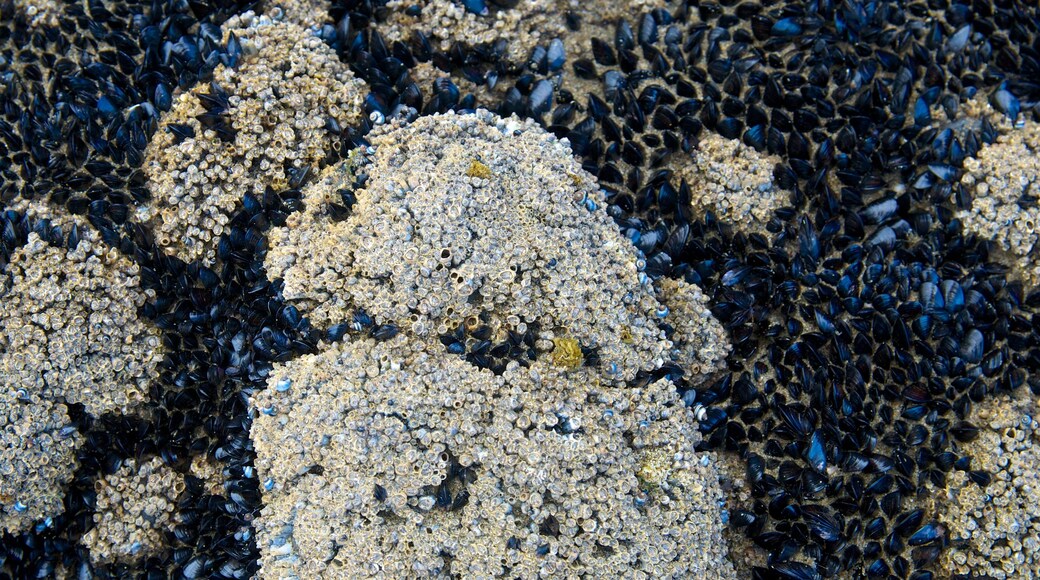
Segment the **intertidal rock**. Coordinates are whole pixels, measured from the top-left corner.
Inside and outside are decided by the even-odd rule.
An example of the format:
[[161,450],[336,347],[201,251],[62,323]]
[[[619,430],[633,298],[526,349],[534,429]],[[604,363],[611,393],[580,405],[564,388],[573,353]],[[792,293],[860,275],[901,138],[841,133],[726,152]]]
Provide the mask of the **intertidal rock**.
[[227,36],[240,46],[238,67],[219,66],[211,83],[199,85],[177,97],[147,149],[145,168],[153,201],[139,208],[137,218],[153,225],[157,243],[186,261],[201,259],[211,264],[216,257],[217,243],[235,208],[240,207],[246,194],[262,199],[270,187],[274,192],[297,187],[309,171],[317,171],[333,148],[339,146],[338,135],[327,127],[351,126],[360,119],[365,86],[312,31],[290,21],[277,21],[248,12],[227,22]]
[[107,413],[126,413],[140,408],[148,396],[164,354],[157,329],[137,312],[151,294],[140,287],[139,267],[116,250],[103,245],[101,235],[76,216],[54,217],[47,208],[32,204],[15,224],[15,212],[5,213],[0,227],[10,241],[22,241],[17,231],[24,228],[24,243],[13,248],[0,272],[0,448],[0,529],[17,533],[62,511],[64,489],[76,468],[76,450],[84,442],[69,416],[69,405],[77,405],[94,417]]
[[157,457],[139,466],[132,459],[115,473],[106,476],[97,482],[97,511],[94,516],[95,526],[84,537],[83,541],[90,551],[91,561],[129,563],[159,553],[165,545],[164,534],[172,532],[177,499],[185,487],[183,477],[165,464]]
[[1015,268],[1018,274],[1031,286],[1040,285],[1040,262],[1037,258],[1036,245],[1040,234],[1040,130],[1036,123],[1029,122],[1022,129],[1009,129],[1001,135],[996,142],[983,148],[977,158],[965,159],[965,171],[960,183],[969,191],[971,201],[969,208],[958,213],[968,230],[994,241],[1001,255]]
[[[565,144],[530,123],[478,113],[438,115],[375,132],[367,165],[335,169],[305,195],[306,211],[273,236],[267,265],[272,275],[285,277],[285,294],[322,322],[350,321],[351,336],[321,352],[274,367],[266,390],[254,396],[253,438],[266,506],[257,522],[263,577],[472,576],[536,578],[542,575],[637,575],[641,577],[733,578],[722,539],[721,498],[714,467],[692,450],[700,439],[693,414],[670,379],[678,361],[701,378],[717,368],[729,347],[698,293],[680,283],[662,291],[676,310],[690,316],[675,329],[663,327],[671,310],[656,299],[635,251],[610,224],[593,180],[574,163]],[[355,200],[348,218],[312,228],[335,198]],[[369,175],[356,190],[344,181],[359,171]]]
[[[353,172],[340,167],[304,194],[305,211],[272,233],[266,264],[270,277],[284,279],[284,294],[317,324],[348,323],[360,309],[380,325],[395,325],[427,341],[445,340],[447,347],[461,327],[491,325],[488,340],[540,328],[538,339],[575,338],[604,371],[630,381],[640,369],[653,370],[669,360],[670,340],[660,324],[668,320],[669,307],[657,301],[650,280],[640,271],[645,264],[603,212],[603,198],[593,179],[572,159],[566,145],[532,123],[480,113],[468,115],[448,114],[421,118],[409,126],[378,128],[371,136],[372,148],[356,171],[368,175],[357,189]],[[688,348],[676,363],[692,362],[694,348]],[[349,217],[337,220],[349,206]],[[332,212],[331,203],[345,209]]]

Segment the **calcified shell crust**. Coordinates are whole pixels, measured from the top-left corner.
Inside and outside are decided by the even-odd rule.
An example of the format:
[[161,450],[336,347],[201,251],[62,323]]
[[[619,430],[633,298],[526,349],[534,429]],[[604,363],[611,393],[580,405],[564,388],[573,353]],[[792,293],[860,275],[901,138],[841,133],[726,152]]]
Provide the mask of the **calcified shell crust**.
[[156,457],[140,466],[131,460],[115,473],[99,480],[95,486],[97,494],[97,512],[94,517],[95,527],[84,536],[83,542],[90,552],[91,560],[97,562],[120,562],[129,563],[161,553],[165,541],[164,534],[172,531],[177,498],[186,489],[183,477],[164,464],[161,458]]
[[[532,124],[481,113],[424,117],[407,126],[374,132],[363,170],[370,176],[364,187],[351,194],[358,199],[348,220],[316,227],[314,222],[273,232],[266,265],[271,276],[285,279],[284,296],[321,325],[348,321],[355,310],[363,309],[379,323],[394,324],[428,340],[444,334],[468,318],[489,314],[492,326],[514,330],[522,324],[544,328],[543,340],[566,335],[597,351],[601,366],[628,381],[640,370],[658,368],[667,358],[671,345],[655,321],[667,317],[667,307],[657,302],[637,256],[610,224],[593,181],[571,160],[566,146]],[[321,200],[351,185],[350,173],[340,169],[304,195],[308,206],[300,220],[328,212]],[[699,349],[721,337],[683,337],[689,343],[678,362],[689,365]],[[722,357],[722,351],[715,355],[704,353],[707,373]],[[471,176],[474,162],[485,168],[483,176]]]
[[[672,344],[654,321],[668,319],[669,308],[656,300],[635,253],[611,226],[589,177],[572,161],[565,145],[532,124],[479,111],[470,115],[435,115],[374,131],[366,159],[349,161],[303,194],[307,209],[273,237],[267,270],[285,280],[284,294],[319,320],[335,323],[362,309],[384,326],[401,325],[402,332],[388,343],[355,342],[274,369],[267,390],[255,399],[254,441],[260,478],[265,478],[265,510],[259,518],[262,577],[330,577],[477,574],[506,577],[638,571],[647,576],[730,577],[731,570],[716,566],[722,547],[715,502],[721,495],[691,451],[696,440],[693,417],[670,382],[663,380],[634,389],[623,383],[669,362],[710,375],[726,353],[720,327],[702,305],[699,291],[677,282],[662,292],[683,317]],[[482,365],[483,358],[456,356],[437,338],[462,321],[481,320],[490,336],[540,327],[534,349],[552,353],[513,361],[499,371]],[[349,186],[356,170],[369,174],[346,221],[321,223],[332,193]],[[584,368],[583,343],[597,358]]]
[[259,413],[252,429],[260,478],[265,479],[264,508],[256,524],[262,552],[260,577],[463,576],[538,578],[543,575],[637,574],[648,578],[667,577],[735,578],[725,564],[718,503],[722,496],[712,468],[691,451],[698,438],[691,411],[683,406],[672,384],[663,380],[638,389],[603,381],[593,370],[562,371],[540,361],[527,368],[514,367],[497,377],[441,350],[428,352],[418,340],[405,334],[385,343],[357,340],[276,368],[269,389],[254,400]]
[[146,151],[145,168],[154,202],[139,209],[137,218],[152,225],[159,244],[186,261],[198,259],[215,262],[218,242],[245,193],[262,199],[267,189],[284,190],[301,173],[320,165],[338,140],[325,126],[328,117],[347,127],[359,121],[365,85],[309,30],[293,22],[279,22],[249,12],[226,23],[227,36],[233,35],[243,48],[242,62],[236,68],[219,66],[210,85],[200,85],[178,96]]

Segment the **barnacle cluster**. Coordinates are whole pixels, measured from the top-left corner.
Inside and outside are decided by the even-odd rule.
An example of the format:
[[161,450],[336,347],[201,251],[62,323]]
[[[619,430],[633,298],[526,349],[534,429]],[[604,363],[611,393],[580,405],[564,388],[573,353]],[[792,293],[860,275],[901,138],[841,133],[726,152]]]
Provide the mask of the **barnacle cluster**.
[[998,578],[1032,578],[1040,575],[1040,561],[1036,554],[1040,541],[1040,509],[1036,501],[1036,469],[1040,462],[1040,426],[1037,418],[1040,414],[1035,396],[1026,389],[1013,394],[1001,396],[985,403],[978,410],[978,438],[966,445],[973,458],[973,467],[987,471],[990,482],[984,489],[974,485],[968,473],[956,472],[951,478],[942,519],[950,529],[951,543],[949,551],[943,555],[943,565],[950,575]]
[[677,352],[673,353],[673,359],[687,361],[683,369],[695,384],[709,377],[725,366],[725,359],[730,353],[730,343],[724,329],[710,311],[708,297],[704,295],[700,288],[681,279],[660,279],[657,284],[659,291],[659,299],[665,304],[671,305],[670,310],[659,312],[669,318],[669,323],[674,327],[670,337]]
[[17,532],[61,511],[64,486],[71,480],[76,464],[74,453],[83,440],[69,416],[68,405],[76,405],[95,417],[107,412],[131,412],[146,399],[163,354],[157,330],[137,314],[149,295],[139,287],[138,266],[101,242],[101,236],[78,217],[54,218],[45,207],[33,206],[24,214],[6,211],[3,217],[5,267],[0,272],[0,389],[3,393],[3,475],[0,494],[3,530]]
[[715,134],[704,135],[686,162],[676,162],[676,175],[688,184],[692,214],[702,219],[707,211],[713,212],[718,219],[748,233],[766,233],[766,226],[778,209],[790,203],[790,194],[775,183],[773,173],[780,160],[779,156],[762,154],[736,139],[727,139]]
[[364,86],[313,32],[291,21],[274,21],[269,17],[248,12],[226,22],[228,42],[239,45],[234,54],[243,61],[235,66],[218,66],[212,81],[178,95],[146,150],[145,170],[153,201],[138,208],[137,219],[151,224],[158,243],[188,261],[200,258],[211,264],[215,259],[219,237],[227,229],[233,212],[247,194],[258,200],[265,200],[265,192],[298,188],[309,172],[318,170],[335,147],[339,147],[338,127],[354,125],[360,117]]
[[[470,115],[434,115],[374,132],[365,185],[354,191],[353,213],[307,241],[334,246],[321,256],[338,268],[336,278],[320,276],[296,229],[273,234],[268,269],[285,277],[284,295],[328,313],[319,318],[337,321],[359,308],[378,321],[402,325],[400,334],[351,341],[273,369],[266,391],[255,396],[252,434],[266,494],[259,526],[264,576],[315,576],[479,574],[528,577],[638,570],[651,577],[686,575],[725,577],[728,569],[717,567],[721,523],[717,513],[721,493],[691,450],[697,439],[692,413],[669,380],[651,375],[666,362],[695,368],[699,376],[715,370],[726,350],[709,342],[724,338],[696,291],[678,284],[663,292],[682,314],[701,313],[680,323],[675,350],[658,324],[669,312],[639,275],[634,252],[608,223],[587,178],[555,138],[533,125],[479,111]],[[538,326],[536,350],[550,350],[553,356],[509,362],[499,371],[453,355],[430,329],[444,335],[453,319],[486,340],[496,328]],[[642,486],[638,474],[649,463],[656,465],[653,485]],[[477,150],[487,173],[467,176]],[[312,187],[334,190],[345,185],[331,180]],[[597,361],[586,365],[582,342]]]
[[68,417],[66,405],[26,391],[21,393],[6,383],[0,393],[0,533],[20,533],[34,523],[61,512],[66,484],[72,479],[75,468],[75,451],[83,441]]
[[968,230],[995,242],[1000,251],[1005,253],[1017,272],[1032,286],[1040,285],[1040,264],[1035,249],[1040,230],[1040,131],[1036,123],[1029,122],[1022,129],[1006,131],[992,144],[982,148],[977,158],[965,159],[965,174],[960,178],[970,197],[970,206],[959,214]]
[[[426,351],[412,336],[400,335],[388,343],[375,343],[372,339],[338,344],[325,353],[306,357],[277,368],[266,391],[255,399],[260,411],[253,428],[258,470],[265,481],[264,508],[257,523],[262,556],[261,577],[443,576],[524,577],[641,573],[649,577],[734,577],[724,562],[718,506],[722,494],[692,448],[698,437],[691,415],[666,379],[638,387],[600,382],[589,369],[574,378],[540,362],[527,369],[515,366],[499,378],[452,357]],[[643,486],[635,474],[650,455],[665,458],[655,486]]]
[[192,458],[188,473],[199,481],[204,491],[209,495],[221,495],[223,492],[223,483],[225,478],[221,464],[203,454]]
[[82,405],[94,417],[106,412],[130,412],[146,398],[163,354],[157,329],[138,315],[150,293],[140,288],[139,267],[115,249],[105,246],[99,234],[79,219],[46,220],[38,211],[30,211],[28,216],[38,218],[36,230],[27,234],[26,243],[13,251],[3,272],[6,280],[0,288],[3,316],[0,320],[0,381],[6,388],[23,389],[43,398]]
[[[363,187],[351,193],[352,181],[329,179],[313,187],[357,199],[348,218],[321,229],[284,228],[272,232],[266,265],[270,276],[284,280],[283,295],[319,324],[348,322],[356,309],[361,308],[381,324],[394,324],[423,337],[446,334],[467,318],[491,311],[493,329],[525,331],[528,324],[538,323],[548,339],[565,335],[597,350],[602,366],[629,380],[641,369],[665,360],[669,349],[665,331],[656,323],[666,316],[641,270],[640,260],[612,230],[594,182],[580,171],[563,144],[528,121],[496,118],[485,113],[422,117],[408,126],[374,130],[370,137],[373,150],[364,169],[368,176]],[[476,154],[489,170],[485,177],[469,175]],[[309,205],[303,212],[328,211],[319,204]],[[305,200],[323,194],[305,193]]]
[[174,512],[178,497],[185,488],[183,477],[164,464],[161,458],[155,457],[139,465],[131,459],[114,473],[99,479],[95,487],[97,494],[97,511],[94,516],[95,526],[83,536],[83,543],[89,550],[91,560],[95,562],[121,561],[125,563],[157,554],[165,545],[164,534],[173,531]]
[[328,19],[328,4],[323,0],[281,0],[263,4],[264,12],[277,19],[295,23],[308,29],[321,27]]

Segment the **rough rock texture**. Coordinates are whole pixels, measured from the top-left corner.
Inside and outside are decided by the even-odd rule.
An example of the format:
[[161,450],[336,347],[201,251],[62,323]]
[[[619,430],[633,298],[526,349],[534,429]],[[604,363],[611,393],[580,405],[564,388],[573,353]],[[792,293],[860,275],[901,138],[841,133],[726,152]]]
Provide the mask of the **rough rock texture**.
[[277,0],[264,4],[264,13],[275,17],[280,16],[285,20],[298,24],[304,27],[321,26],[329,21],[329,2],[325,0]]
[[4,384],[0,391],[0,532],[17,533],[24,531],[34,522],[61,512],[63,507],[64,486],[71,481],[76,467],[75,452],[83,440],[70,422],[65,405],[29,393],[12,385]]
[[1040,577],[1040,509],[1037,470],[1040,465],[1040,409],[1028,388],[1023,387],[1013,394],[995,398],[978,407],[976,422],[980,430],[979,438],[965,445],[967,454],[973,457],[971,470],[985,470],[992,474],[992,482],[985,490],[969,480],[967,472],[951,471],[942,520],[947,524],[953,540],[950,549],[942,554],[942,561],[948,575],[967,574],[974,578],[1014,579]]
[[138,316],[138,310],[151,295],[139,287],[139,269],[132,261],[101,241],[100,235],[82,220],[69,218],[52,222],[68,233],[76,224],[80,237],[78,245],[72,250],[45,242],[36,232],[30,233],[28,243],[13,252],[0,285],[0,388],[25,388],[33,396],[60,402],[83,404],[87,412],[95,416],[108,412],[129,412],[145,399],[163,356],[159,332],[152,324]]
[[663,380],[640,388],[602,383],[594,373],[584,369],[571,375],[537,361],[530,369],[516,367],[497,377],[456,357],[428,352],[403,333],[389,343],[358,341],[339,344],[327,352],[299,359],[276,369],[268,389],[256,397],[255,405],[264,411],[254,421],[252,433],[258,454],[257,467],[265,488],[265,507],[257,523],[264,577],[447,577],[448,573],[469,577],[607,576],[716,578],[733,575],[725,563],[718,504],[722,497],[713,468],[702,467],[692,449],[699,437],[689,410],[680,401],[673,384]]
[[[265,507],[257,522],[263,577],[635,577],[733,578],[722,537],[721,494],[714,465],[692,451],[699,438],[693,415],[668,379],[653,380],[644,373],[674,361],[692,370],[694,385],[729,351],[699,292],[681,283],[665,284],[660,293],[684,319],[675,323],[674,344],[657,322],[674,318],[641,271],[637,253],[606,216],[596,183],[578,167],[564,143],[532,124],[479,111],[472,115],[439,115],[378,129],[371,137],[373,147],[328,172],[304,193],[305,209],[272,235],[267,265],[270,276],[284,278],[284,295],[321,324],[349,324],[357,330],[394,324],[400,332],[350,336],[319,353],[274,366],[267,389],[253,397],[252,432]],[[505,335],[531,337],[506,349],[509,362],[498,371],[485,365],[486,343]]]
[[765,233],[765,227],[775,210],[789,203],[791,194],[774,183],[773,170],[780,161],[779,157],[760,153],[736,140],[729,140],[712,133],[704,135],[688,163],[675,164],[678,177],[685,180],[690,190],[691,203],[694,215],[702,216],[708,211],[713,212],[718,219],[748,233]]
[[12,251],[9,264],[0,271],[0,485],[0,530],[22,531],[32,524],[62,511],[63,486],[69,482],[76,467],[75,453],[82,441],[68,415],[67,404],[81,404],[86,412],[96,417],[106,413],[128,413],[138,408],[148,395],[164,353],[156,326],[138,316],[138,310],[152,294],[139,288],[138,265],[102,242],[100,234],[79,217],[55,218],[46,207],[32,203],[25,208],[37,231],[30,232],[26,243]]
[[[280,191],[289,187],[295,171],[317,170],[339,139],[325,127],[330,118],[345,127],[360,121],[365,86],[312,31],[290,21],[276,21],[248,12],[230,19],[224,26],[229,39],[233,33],[242,45],[243,60],[237,68],[217,67],[213,84],[201,84],[176,98],[171,111],[163,116],[160,128],[147,147],[145,167],[154,201],[138,210],[138,218],[153,225],[157,242],[185,260],[202,259],[210,263],[215,259],[217,242],[233,210],[249,193],[261,200],[267,187]],[[177,135],[190,129],[190,136]]]
[[207,494],[214,495],[223,495],[225,491],[224,486],[225,477],[222,466],[219,462],[205,455],[199,455],[192,459],[189,469],[190,475],[200,480]]
[[[602,195],[591,178],[583,172],[562,143],[528,121],[500,119],[484,112],[473,115],[448,115],[419,118],[413,125],[378,128],[370,137],[375,150],[364,169],[370,176],[363,188],[351,193],[350,171],[340,169],[305,193],[305,200],[330,200],[341,190],[358,199],[349,218],[321,228],[291,226],[320,218],[304,216],[271,234],[266,266],[271,278],[284,278],[284,298],[295,302],[318,325],[348,321],[357,308],[365,309],[378,323],[393,323],[425,338],[448,332],[467,318],[491,312],[493,326],[515,329],[537,322],[546,333],[541,338],[572,337],[586,347],[597,347],[602,365],[631,380],[638,370],[662,365],[671,346],[656,321],[667,316],[668,309],[656,300],[634,251],[603,210]],[[306,212],[325,212],[319,201],[309,203]]]
[[711,313],[708,300],[699,287],[681,280],[662,278],[657,283],[660,293],[659,298],[663,303],[673,305],[668,317],[676,329],[672,337],[676,350],[672,356],[677,360],[689,361],[683,369],[694,382],[699,382],[724,367],[726,356],[731,352],[726,331]]
[[156,554],[166,544],[162,534],[172,530],[177,498],[185,487],[182,476],[164,464],[157,456],[139,467],[131,460],[114,473],[99,480],[95,486],[97,493],[97,510],[94,516],[95,526],[83,536],[83,542],[90,552],[91,560],[96,563],[128,562]]

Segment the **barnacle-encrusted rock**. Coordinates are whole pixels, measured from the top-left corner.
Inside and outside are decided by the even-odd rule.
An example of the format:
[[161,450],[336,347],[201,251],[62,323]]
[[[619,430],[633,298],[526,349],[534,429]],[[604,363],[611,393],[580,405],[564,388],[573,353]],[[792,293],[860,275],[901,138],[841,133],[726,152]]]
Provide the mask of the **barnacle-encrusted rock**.
[[[728,577],[715,469],[692,452],[700,433],[672,383],[638,374],[672,362],[694,369],[694,382],[729,348],[705,343],[719,336],[697,293],[677,282],[664,292],[682,314],[697,317],[678,324],[674,345],[658,322],[670,316],[639,267],[637,253],[612,224],[593,180],[576,164],[565,144],[533,124],[482,112],[432,116],[374,131],[367,165],[356,156],[304,192],[305,209],[272,233],[267,265],[270,276],[284,278],[284,295],[323,325],[349,320],[359,307],[381,324],[397,324],[402,332],[384,342],[355,337],[273,369],[267,389],[254,397],[253,439],[266,507],[257,522],[264,577],[507,577],[637,575],[644,577]],[[484,337],[538,329],[534,347],[496,371],[479,364],[483,355],[451,350],[457,327]],[[351,217],[336,222],[329,204],[352,205]],[[354,188],[354,175],[368,174],[362,188]],[[470,176],[475,161],[487,170]]]
[[327,24],[329,20],[329,2],[325,0],[277,0],[264,4],[264,13],[274,18],[283,19],[300,25],[306,28]]
[[[355,124],[361,118],[364,85],[312,31],[290,21],[277,22],[248,12],[225,23],[228,38],[234,33],[242,47],[242,61],[237,68],[218,67],[214,74],[214,84],[201,84],[175,99],[172,111],[162,117],[160,128],[147,147],[145,167],[154,201],[139,210],[139,218],[154,225],[157,242],[187,261],[201,258],[211,263],[215,258],[217,242],[229,220],[232,211],[248,192],[261,200],[267,186],[279,192],[290,186],[293,171],[316,168],[323,163],[329,151],[339,146],[339,136],[326,127],[331,117],[343,128]],[[189,127],[193,136],[178,136]]]
[[95,526],[83,536],[83,543],[89,549],[91,560],[97,563],[121,562],[126,563],[154,554],[165,545],[163,535],[174,527],[173,516],[177,498],[184,489],[183,477],[164,464],[157,456],[139,467],[132,458],[116,472],[101,479],[96,483],[97,499],[96,512],[93,517]]
[[64,487],[72,478],[76,466],[75,453],[82,440],[70,423],[65,405],[24,391],[19,393],[17,385],[9,384],[0,375],[0,531],[15,534],[26,530],[32,523],[61,512],[63,508]]
[[368,339],[336,344],[330,350],[275,367],[268,389],[256,396],[255,407],[262,409],[251,428],[266,505],[256,523],[264,578],[450,577],[647,577],[725,578],[734,576],[725,559],[719,504],[722,497],[712,465],[700,462],[692,447],[700,439],[689,409],[682,404],[672,383],[663,380],[638,387],[604,381],[590,368],[567,372],[539,360],[529,368],[514,366],[498,377],[457,357],[430,352],[406,333],[381,344]]
[[660,293],[659,299],[665,304],[670,305],[671,311],[660,311],[675,328],[672,338],[676,351],[672,356],[677,360],[686,361],[684,369],[696,383],[724,367],[726,357],[730,352],[730,345],[724,328],[711,313],[707,298],[699,287],[679,279],[662,278],[657,283]]
[[957,214],[968,230],[993,241],[1021,277],[1031,286],[1040,285],[1040,261],[1036,256],[1036,245],[1040,231],[1040,130],[1036,123],[1027,123],[1023,129],[1010,129],[1003,133],[994,144],[984,147],[976,158],[969,158],[964,161],[965,173],[960,181],[972,197],[970,208]]
[[[547,46],[553,38],[561,38],[567,45],[573,55],[582,41],[587,45],[587,37],[571,32],[567,26],[567,13],[573,14],[586,26],[619,19],[634,13],[668,5],[666,0],[628,0],[624,2],[609,0],[586,0],[580,3],[569,0],[526,0],[521,3],[513,2],[470,0],[459,2],[452,0],[389,0],[386,4],[387,14],[386,21],[380,24],[380,31],[388,41],[410,41],[418,31],[428,37],[434,46],[447,52],[454,42],[472,46],[501,44],[501,55],[515,62],[520,62],[530,57],[532,49],[537,45]],[[474,11],[481,5],[487,8],[487,14],[479,14]],[[419,6],[422,10],[415,12],[413,6]]]
[[726,139],[714,133],[703,135],[698,146],[691,154],[688,163],[675,163],[676,175],[687,183],[690,190],[690,202],[695,215],[702,216],[710,210],[718,219],[748,233],[765,233],[765,227],[775,210],[790,203],[790,193],[774,183],[773,172],[780,160],[777,156],[760,153],[737,140]]
[[224,495],[224,487],[225,475],[221,464],[215,460],[203,454],[193,458],[189,468],[189,474],[200,481],[207,494],[212,495]]
[[[146,398],[163,354],[158,329],[137,314],[151,294],[139,287],[139,267],[117,250],[104,244],[99,234],[81,219],[65,218],[51,222],[53,227],[61,226],[67,235],[76,224],[81,239],[74,249],[47,243],[35,231],[29,234],[27,243],[14,251],[6,268],[0,292],[0,389],[26,389],[33,396],[58,402],[83,404],[88,413],[98,416],[106,412],[129,412]],[[43,215],[35,208],[29,215]]]
[[1037,501],[1037,470],[1040,465],[1040,413],[1035,396],[1024,386],[1012,395],[1003,395],[980,406],[977,412],[979,437],[965,446],[965,452],[973,457],[971,469],[991,473],[991,484],[983,488],[970,481],[967,472],[951,470],[941,519],[948,525],[953,541],[949,550],[941,557],[946,571],[942,576],[967,575],[974,578],[1040,578],[1040,505]]
[[[289,227],[272,230],[266,264],[270,277],[284,279],[284,298],[296,302],[317,325],[348,321],[356,308],[363,308],[380,323],[394,323],[432,342],[467,318],[491,312],[492,327],[512,329],[536,323],[545,331],[543,339],[566,336],[597,350],[602,365],[631,380],[638,370],[659,367],[669,356],[671,344],[658,324],[661,308],[632,248],[605,213],[601,191],[572,158],[567,146],[529,121],[499,118],[485,111],[470,115],[450,114],[420,118],[411,125],[378,127],[369,137],[375,150],[362,170],[370,175],[363,188],[352,192],[352,172],[338,167],[304,193],[306,208],[300,216],[290,217]],[[350,217],[340,223],[321,216],[338,190],[357,200]],[[475,160],[488,167],[488,178],[467,175]],[[685,355],[677,361],[682,365],[692,361]],[[321,222],[327,227],[305,227]]]
[[[69,419],[66,404],[79,403],[91,415],[132,412],[147,396],[163,354],[158,330],[137,313],[151,294],[139,287],[138,267],[129,259],[103,243],[100,234],[78,217],[54,218],[46,208],[34,204],[28,207],[28,216],[49,241],[45,241],[37,231],[30,232],[24,245],[15,248],[0,275],[0,452],[0,528],[15,533],[62,511],[63,486],[69,482],[76,467],[75,451],[83,441]],[[70,237],[79,241],[73,249],[68,249]]]

